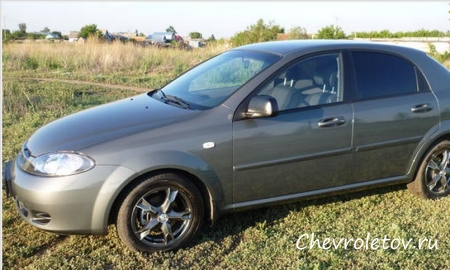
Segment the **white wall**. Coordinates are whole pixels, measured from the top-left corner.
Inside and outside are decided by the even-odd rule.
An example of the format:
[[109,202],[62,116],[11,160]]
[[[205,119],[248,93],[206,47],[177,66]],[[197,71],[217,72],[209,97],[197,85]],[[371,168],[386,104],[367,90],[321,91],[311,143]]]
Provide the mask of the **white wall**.
[[428,53],[430,52],[430,43],[434,46],[437,52],[440,53],[450,52],[450,38],[410,38],[388,39],[354,39],[357,40],[370,40],[370,41],[383,43],[409,47],[417,49],[424,51]]

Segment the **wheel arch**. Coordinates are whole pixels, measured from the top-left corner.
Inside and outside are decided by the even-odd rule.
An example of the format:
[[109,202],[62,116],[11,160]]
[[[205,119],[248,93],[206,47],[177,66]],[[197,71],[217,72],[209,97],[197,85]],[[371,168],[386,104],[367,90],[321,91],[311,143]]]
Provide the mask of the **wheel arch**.
[[209,188],[207,186],[199,177],[189,172],[189,171],[178,168],[162,168],[148,171],[136,177],[127,183],[121,190],[115,198],[113,203],[109,211],[108,216],[108,224],[114,224],[116,221],[119,208],[126,195],[131,189],[137,185],[142,181],[156,175],[168,173],[172,173],[180,175],[184,177],[193,184],[197,188],[201,195],[203,204],[205,210],[204,217],[212,225],[219,216],[219,214],[215,199]]
[[420,166],[420,164],[430,150],[436,145],[445,140],[446,140],[450,141],[450,122],[448,122],[448,129],[444,132],[434,132],[433,135],[435,136],[424,138],[417,149],[411,164],[409,172],[412,176],[412,177],[411,181],[415,181],[414,180],[417,176]]

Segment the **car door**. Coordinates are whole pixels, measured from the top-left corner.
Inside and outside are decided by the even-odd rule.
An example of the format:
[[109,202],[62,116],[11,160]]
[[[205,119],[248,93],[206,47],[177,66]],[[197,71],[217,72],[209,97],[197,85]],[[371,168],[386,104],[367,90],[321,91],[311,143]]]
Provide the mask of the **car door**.
[[406,59],[398,56],[379,52],[361,51],[353,51],[351,55],[354,63],[355,87],[353,94],[355,119],[354,120],[354,143],[355,151],[351,159],[351,178],[353,182],[359,182],[378,179],[395,180],[395,178],[405,178],[409,168],[414,150],[427,131],[428,131],[439,122],[438,105],[434,96],[419,69]]
[[280,111],[276,116],[271,117],[233,121],[234,201],[237,207],[259,203],[263,200],[268,202],[296,197],[300,193],[322,189],[345,184],[348,178],[348,163],[351,150],[352,118],[352,109],[350,104],[344,102],[343,76],[342,57],[340,53],[331,53],[304,58],[284,69],[257,91],[259,95],[270,95],[276,100]]

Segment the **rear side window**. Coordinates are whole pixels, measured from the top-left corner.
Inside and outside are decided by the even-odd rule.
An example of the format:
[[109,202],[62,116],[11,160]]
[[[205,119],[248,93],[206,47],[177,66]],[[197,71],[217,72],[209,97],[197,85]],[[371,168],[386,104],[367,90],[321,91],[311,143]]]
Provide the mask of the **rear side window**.
[[419,81],[416,75],[416,69],[414,65],[402,58],[393,55],[375,52],[352,52],[352,56],[354,65],[356,84],[356,88],[355,99],[360,100],[369,99],[388,96],[406,94],[417,92],[419,91]]

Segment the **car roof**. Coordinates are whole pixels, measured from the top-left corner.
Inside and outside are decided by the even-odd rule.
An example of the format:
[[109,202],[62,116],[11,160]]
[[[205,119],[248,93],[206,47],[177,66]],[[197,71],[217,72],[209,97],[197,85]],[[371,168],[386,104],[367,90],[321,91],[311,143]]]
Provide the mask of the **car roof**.
[[369,41],[351,40],[288,40],[286,41],[271,41],[246,45],[235,48],[234,50],[243,50],[260,51],[282,55],[284,55],[295,52],[341,49],[366,49],[381,50],[402,53],[422,52],[418,50],[406,47]]

